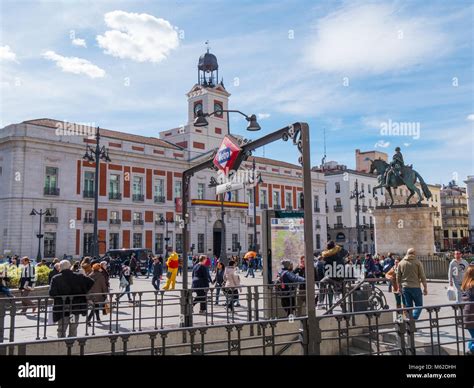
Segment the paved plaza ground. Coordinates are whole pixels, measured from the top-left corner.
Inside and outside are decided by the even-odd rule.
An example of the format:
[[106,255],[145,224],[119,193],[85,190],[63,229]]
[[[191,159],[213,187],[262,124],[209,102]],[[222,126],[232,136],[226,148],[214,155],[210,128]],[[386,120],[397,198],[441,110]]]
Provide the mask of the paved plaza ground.
[[[135,330],[178,327],[182,318],[179,303],[179,291],[165,293],[163,303],[157,305],[154,290],[150,280],[143,276],[134,279],[133,292],[144,292],[140,308],[129,303],[126,296],[121,298],[119,311],[115,310],[111,315],[101,315],[102,323],[97,323],[88,327],[84,324],[85,318],[81,316],[81,323],[78,331],[79,335],[88,335],[107,334],[109,331],[123,333]],[[16,317],[14,339],[16,341],[30,341],[38,338],[57,338],[57,325],[45,326],[46,312],[42,312],[39,320],[37,313]],[[209,304],[207,314],[198,314],[199,307],[195,305],[194,310],[193,322],[197,325],[244,321],[248,320],[248,302],[244,294],[240,299],[241,306],[236,308],[233,314],[228,312],[223,304],[225,298],[221,296],[219,305]],[[446,295],[447,282],[429,282],[429,293],[424,298],[424,306],[449,304]],[[456,336],[452,308],[448,307],[440,310],[438,317],[447,319],[440,322],[450,327],[440,327],[440,342],[456,341]],[[430,330],[431,322],[421,322],[416,334],[417,343],[429,343],[433,334]],[[259,270],[254,278],[244,278],[245,273],[240,273],[242,284],[246,286],[258,286],[263,284],[262,274]],[[384,292],[390,308],[396,308],[394,295],[388,292],[388,287],[384,283],[377,286]],[[119,292],[118,279],[114,278],[111,281],[111,292]],[[429,312],[424,311],[420,319],[429,319]],[[447,350],[456,351],[456,345],[446,345]],[[182,277],[178,277],[177,290],[182,287]],[[259,300],[258,308],[263,310],[263,301]],[[317,315],[323,315],[325,310],[316,310]],[[9,323],[7,318],[6,326],[8,334]],[[254,301],[252,301],[252,311],[254,311]],[[262,310],[259,318],[263,318]],[[436,317],[434,311],[432,317]]]

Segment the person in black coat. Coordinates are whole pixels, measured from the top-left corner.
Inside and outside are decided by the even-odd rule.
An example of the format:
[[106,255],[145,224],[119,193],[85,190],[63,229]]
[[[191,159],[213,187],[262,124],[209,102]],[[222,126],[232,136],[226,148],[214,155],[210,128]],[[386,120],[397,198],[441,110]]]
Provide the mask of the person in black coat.
[[60,273],[60,266],[59,262],[58,262],[54,264],[53,269],[49,272],[48,277],[48,284],[51,285],[52,278],[56,275]]
[[87,312],[87,302],[86,295],[94,284],[94,280],[86,276],[79,273],[75,273],[71,271],[71,263],[66,260],[60,261],[60,273],[52,278],[49,293],[54,299],[53,314],[53,321],[58,323],[58,337],[62,338],[66,336],[66,332],[69,325],[69,337],[76,337],[80,314],[85,316]]
[[154,263],[153,270],[152,284],[155,289],[155,290],[159,291],[160,289],[160,282],[163,272],[163,266],[160,257],[155,256],[153,260]]
[[216,292],[216,298],[215,305],[219,305],[219,298],[222,286],[223,286],[224,280],[225,265],[221,262],[219,261],[217,265],[216,274],[214,279],[211,283],[215,284]]
[[209,288],[210,283],[212,280],[209,271],[209,267],[205,265],[205,261],[208,260],[206,256],[202,255],[199,260],[198,264],[194,266],[192,273],[192,288],[195,289],[196,296],[193,302],[193,306],[200,302],[200,313],[205,313],[207,310],[207,292]]

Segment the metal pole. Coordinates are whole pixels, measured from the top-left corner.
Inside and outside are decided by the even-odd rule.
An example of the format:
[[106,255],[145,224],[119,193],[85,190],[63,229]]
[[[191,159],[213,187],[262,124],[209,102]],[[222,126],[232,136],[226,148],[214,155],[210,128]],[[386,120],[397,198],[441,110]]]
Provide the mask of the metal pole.
[[358,180],[356,178],[355,187],[356,207],[356,219],[357,239],[357,253],[361,255],[361,248],[360,219],[359,198]]
[[96,137],[95,160],[95,169],[94,192],[94,217],[93,240],[93,246],[92,255],[97,258],[99,253],[98,244],[98,207],[99,185],[99,175],[100,153],[100,138],[99,127],[97,127]]
[[258,184],[256,180],[255,171],[256,173],[256,169],[255,156],[253,159],[253,178],[254,182],[253,197],[253,218],[254,244],[254,251],[258,253],[257,248],[257,235],[256,216],[256,206],[257,190]]
[[184,317],[181,321],[181,326],[188,327],[192,326],[192,305],[189,304],[190,296],[189,298],[188,281],[188,259],[187,257],[189,249],[188,223],[189,219],[187,216],[187,212],[189,189],[189,180],[188,173],[185,171],[182,176],[182,219],[184,223],[182,231],[183,233],[183,276],[182,283],[183,291],[181,305],[181,317]]
[[305,268],[306,290],[306,310],[308,326],[308,354],[317,354],[317,324],[315,310],[315,290],[313,237],[312,192],[311,166],[310,157],[310,144],[309,127],[307,123],[301,123],[301,142],[303,169],[304,220],[305,252]]
[[226,240],[225,235],[226,231],[224,218],[225,216],[224,203],[225,193],[222,193],[221,196],[221,246],[220,261],[222,261],[226,267],[228,263],[227,259],[226,244]]
[[41,248],[42,230],[42,220],[43,212],[41,208],[39,213],[38,213],[40,217],[39,226],[38,241],[39,239],[38,244],[37,261],[39,261],[42,259],[41,252]]

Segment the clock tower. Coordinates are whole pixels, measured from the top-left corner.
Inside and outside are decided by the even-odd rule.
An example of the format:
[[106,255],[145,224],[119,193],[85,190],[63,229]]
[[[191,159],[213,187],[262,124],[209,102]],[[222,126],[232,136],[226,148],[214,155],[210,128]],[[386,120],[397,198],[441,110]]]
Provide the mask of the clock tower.
[[174,143],[184,148],[188,151],[189,159],[193,159],[210,151],[219,147],[225,135],[229,133],[228,118],[228,113],[215,114],[207,118],[209,125],[205,127],[194,127],[193,123],[199,110],[205,113],[211,113],[220,110],[227,110],[230,93],[227,92],[222,81],[218,82],[218,74],[219,68],[216,56],[209,52],[209,47],[206,52],[200,56],[197,67],[198,73],[197,82],[186,95],[188,99],[188,123],[183,127],[165,131],[160,133],[160,138]]

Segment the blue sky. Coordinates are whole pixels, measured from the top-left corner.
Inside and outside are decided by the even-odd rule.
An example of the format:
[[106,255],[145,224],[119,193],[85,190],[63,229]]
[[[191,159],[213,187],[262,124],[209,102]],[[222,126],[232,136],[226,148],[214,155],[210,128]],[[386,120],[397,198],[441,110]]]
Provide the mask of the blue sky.
[[[323,127],[327,137],[327,158],[354,167],[354,150],[380,150],[391,154],[396,146],[401,146],[405,157],[431,183],[445,183],[456,178],[459,183],[474,172],[474,7],[471,1],[207,1],[203,0],[147,1],[2,1],[0,47],[1,127],[28,119],[46,117],[99,125],[106,128],[150,136],[159,136],[157,132],[184,124],[187,117],[185,94],[197,80],[197,59],[204,50],[204,41],[210,40],[211,51],[217,56],[225,86],[231,94],[230,108],[260,115],[261,135],[297,121],[307,121],[311,127],[312,163],[319,164],[323,155]],[[265,147],[265,156],[292,162],[297,162],[296,149],[283,142]],[[381,133],[381,128],[389,122],[399,124],[413,123],[420,134],[405,136]],[[242,119],[237,116],[231,118],[231,131],[249,137]]]

